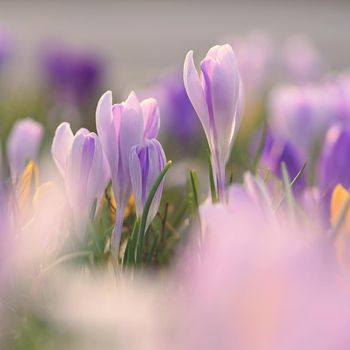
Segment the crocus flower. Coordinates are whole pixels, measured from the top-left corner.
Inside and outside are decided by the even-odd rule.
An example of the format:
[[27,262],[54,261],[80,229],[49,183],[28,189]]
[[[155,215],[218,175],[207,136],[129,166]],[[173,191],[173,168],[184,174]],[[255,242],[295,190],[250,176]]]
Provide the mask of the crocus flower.
[[308,158],[312,154],[317,143],[321,141],[328,128],[335,118],[328,112],[325,102],[325,96],[321,87],[316,85],[298,86],[289,85],[275,88],[270,95],[269,106],[269,126],[274,137],[291,142],[303,156]]
[[350,72],[346,72],[329,78],[323,83],[324,96],[326,100],[326,107],[330,114],[334,116],[336,120],[349,126],[350,120]]
[[51,152],[54,160],[65,181],[66,194],[69,203],[75,215],[75,220],[82,216],[83,221],[89,215],[95,200],[99,198],[103,192],[107,184],[109,177],[109,171],[107,162],[99,139],[96,134],[87,130],[82,128],[74,136],[68,123],[63,123],[57,127],[54,137]]
[[151,139],[157,136],[159,128],[159,109],[156,100],[152,99],[148,99],[144,100],[140,103],[134,92],[131,92],[126,101],[119,104],[112,104],[112,93],[108,90],[99,100],[96,112],[96,124],[98,133],[110,167],[113,191],[116,198],[118,207],[113,235],[114,239],[114,247],[118,250],[123,221],[124,209],[131,194],[131,183],[129,165],[129,158],[132,147],[142,143],[144,139]]
[[206,135],[211,153],[211,158],[214,175],[216,183],[216,187],[220,200],[224,200],[225,184],[225,169],[240,121],[241,101],[242,92],[239,73],[234,53],[230,46],[228,44],[221,46],[215,46],[210,49],[201,63],[201,74],[200,78],[195,68],[193,58],[193,51],[189,51],[186,57],[184,65],[184,84],[190,100],[201,122]]
[[86,52],[76,52],[62,45],[57,44],[53,46],[46,47],[43,55],[43,68],[44,74],[47,79],[49,86],[52,90],[54,97],[59,102],[68,103],[79,106],[90,101],[91,98],[95,97],[102,80],[103,70],[103,63],[100,57],[94,53]]
[[[294,145],[292,143],[278,139],[272,137],[271,132],[268,131],[266,137],[264,148],[260,160],[260,164],[266,167],[276,176],[280,178],[282,177],[281,170],[281,166],[283,162],[285,163],[289,176],[292,180],[296,176],[301,169],[305,161]],[[298,180],[293,188],[297,193],[304,188],[306,184],[306,177],[304,173]]]
[[[167,74],[159,79],[147,90],[147,94],[156,97],[162,114],[162,130],[161,135],[164,136],[162,140],[178,144],[177,147],[188,147],[189,144],[195,142],[200,126],[197,118],[195,118],[195,112],[184,87],[182,76],[182,73],[176,71]],[[168,136],[171,135],[171,140]]]
[[350,170],[348,161],[350,149],[350,128],[339,125],[335,125],[328,130],[321,154],[318,169],[318,184],[321,190],[321,192],[325,197],[326,203],[328,207],[331,194],[335,186],[339,184],[349,189],[350,184]]
[[35,160],[44,132],[43,128],[41,124],[27,117],[26,119],[18,120],[13,127],[10,133],[7,143],[7,155],[10,167],[12,180],[15,182],[19,179],[25,167],[27,161],[31,160]]
[[[135,199],[136,212],[139,217],[142,214],[145,202],[147,199],[150,191],[165,165],[166,161],[165,154],[160,143],[155,139],[150,140],[145,140],[144,144],[134,146],[131,150],[129,163],[131,180],[132,187]],[[151,205],[147,218],[146,229],[154,218],[158,210],[163,187],[163,181],[159,186]]]

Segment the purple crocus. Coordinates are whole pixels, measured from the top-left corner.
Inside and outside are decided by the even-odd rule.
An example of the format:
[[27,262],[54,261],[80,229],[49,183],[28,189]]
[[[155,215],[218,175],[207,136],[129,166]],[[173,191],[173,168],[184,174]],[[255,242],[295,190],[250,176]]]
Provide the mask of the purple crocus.
[[112,95],[111,91],[107,91],[99,100],[96,113],[96,124],[98,133],[110,167],[113,191],[116,198],[118,207],[115,226],[113,234],[114,246],[118,250],[124,215],[124,209],[131,194],[131,183],[129,165],[130,152],[133,146],[141,144],[146,139],[151,139],[157,136],[159,129],[159,109],[156,100],[152,99],[146,99],[140,103],[135,93],[131,92],[126,101],[119,104],[112,104]]
[[[169,73],[159,79],[147,90],[147,95],[155,96],[159,104],[160,109],[162,113],[162,130],[161,134],[164,135],[163,141],[165,141],[177,143],[177,147],[184,146],[188,151],[188,144],[195,142],[200,126],[197,118],[195,118],[196,113],[189,99],[184,86],[181,72],[174,71],[174,72]],[[167,138],[171,134],[171,139]]]
[[322,139],[334,118],[328,111],[326,107],[326,97],[321,86],[316,85],[298,86],[289,85],[277,87],[270,95],[269,108],[269,124],[271,131],[275,138],[286,140],[293,144],[304,157],[309,157],[315,151],[315,147]]
[[100,57],[94,53],[88,52],[77,52],[63,45],[56,44],[55,46],[52,45],[45,49],[43,56],[43,71],[55,99],[59,102],[67,103],[79,106],[89,102],[91,98],[95,97],[101,84],[103,72],[103,63]]
[[350,141],[350,127],[343,127],[340,125],[335,125],[330,128],[326,136],[325,142],[321,153],[318,170],[318,184],[321,190],[321,194],[325,197],[326,206],[328,206],[331,194],[334,188],[338,184],[340,184],[346,188],[350,188],[350,172],[349,163]]
[[[298,173],[301,169],[305,160],[294,146],[290,142],[281,140],[276,138],[272,137],[271,132],[267,132],[264,148],[260,160],[260,164],[267,167],[275,176],[281,178],[281,166],[284,161],[290,178],[293,179]],[[306,177],[304,173],[298,180],[292,188],[298,193],[305,187],[306,183]]]
[[35,160],[44,133],[43,126],[39,123],[30,118],[27,118],[16,121],[10,133],[7,143],[7,155],[10,167],[11,175],[12,180],[14,183],[18,181],[25,167],[27,161]]
[[[166,162],[165,154],[161,145],[155,138],[151,140],[147,140],[142,144],[134,146],[131,150],[130,155],[129,164],[132,187],[135,199],[136,211],[137,215],[140,217],[143,211],[144,205],[151,189],[164,167]],[[159,186],[151,205],[147,219],[146,230],[156,215],[160,203],[163,186],[163,181]]]
[[13,42],[11,37],[8,32],[4,29],[0,27],[0,69],[6,63],[11,55],[11,53],[13,49]]
[[225,200],[225,169],[240,121],[241,104],[242,90],[240,81],[240,77],[235,56],[230,45],[227,44],[222,46],[215,46],[210,49],[201,63],[201,76],[199,76],[194,65],[193,56],[193,51],[189,51],[186,57],[184,65],[184,85],[190,100],[202,124],[209,146],[211,153],[211,159],[218,195],[220,200]]
[[67,198],[72,209],[76,219],[80,218],[84,220],[89,215],[95,200],[101,196],[107,184],[109,177],[109,173],[108,164],[103,151],[101,143],[96,134],[83,128],[73,135],[69,124],[65,122],[59,125],[56,131],[51,149],[53,158],[60,172],[64,178]]

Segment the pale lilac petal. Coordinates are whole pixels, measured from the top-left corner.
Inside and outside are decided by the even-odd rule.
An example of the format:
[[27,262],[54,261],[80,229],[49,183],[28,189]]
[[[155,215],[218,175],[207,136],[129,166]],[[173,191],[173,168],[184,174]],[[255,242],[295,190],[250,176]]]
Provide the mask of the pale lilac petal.
[[108,143],[110,136],[110,130],[113,118],[112,113],[112,91],[108,91],[103,94],[98,103],[96,111],[96,126],[98,134],[101,140],[102,144],[108,147]]
[[[165,165],[166,161],[165,154],[161,145],[155,138],[152,142],[152,147],[150,147],[149,155],[150,163],[149,173],[148,180],[147,189],[147,197],[155,182],[159,176]],[[146,226],[148,227],[151,223],[155,217],[158,211],[162,195],[164,183],[164,179],[159,186],[157,190],[151,205],[147,219],[147,223]]]
[[124,177],[123,180],[125,183],[129,183],[129,157],[130,151],[133,146],[141,143],[143,139],[143,132],[144,128],[142,111],[138,100],[135,94],[132,92],[129,96],[125,103],[123,112],[121,116],[120,123],[119,140],[120,154],[119,165],[118,163],[119,173]]
[[65,177],[66,193],[70,204],[72,208],[76,208],[81,205],[85,205],[85,199],[81,198],[82,192],[80,189],[81,185],[82,177],[81,179],[82,158],[83,150],[85,142],[85,136],[81,134],[74,138],[70,153],[67,160],[66,174]]
[[7,153],[11,171],[11,177],[15,183],[21,175],[27,161],[35,159],[44,133],[43,128],[41,124],[29,118],[28,118],[17,121],[11,131],[7,144]]
[[137,145],[132,148],[130,155],[129,165],[131,182],[134,194],[136,212],[139,217],[141,215],[143,210],[142,193],[142,173],[140,161],[138,154],[138,150],[139,146]]
[[66,169],[67,164],[67,160],[74,138],[71,128],[69,123],[65,122],[59,125],[56,130],[51,149],[52,156],[59,171],[64,176]]
[[142,101],[141,104],[144,120],[144,137],[149,139],[156,138],[158,134],[160,125],[160,112],[157,101],[153,98],[149,98]]
[[208,107],[207,107],[204,93],[198,73],[195,68],[193,58],[193,51],[189,51],[185,59],[184,67],[184,71],[183,75],[185,88],[189,98],[202,124],[204,130],[208,138],[209,134],[209,116]]
[[87,187],[87,196],[89,203],[93,203],[95,199],[98,199],[102,194],[106,187],[108,180],[108,167],[106,167],[106,161],[104,153],[102,147],[101,143],[96,134],[92,133],[91,134],[95,141],[95,145],[91,167],[88,174]]
[[216,45],[214,46],[208,50],[206,57],[210,57],[214,59],[215,60],[216,60],[218,53],[220,49],[220,45]]
[[212,94],[213,111],[215,118],[215,124],[218,135],[217,139],[219,151],[222,157],[222,161],[227,162],[232,145],[233,139],[237,126],[237,112],[239,107],[240,85],[240,79],[232,48],[224,46],[218,51],[218,62],[212,74],[211,84]]

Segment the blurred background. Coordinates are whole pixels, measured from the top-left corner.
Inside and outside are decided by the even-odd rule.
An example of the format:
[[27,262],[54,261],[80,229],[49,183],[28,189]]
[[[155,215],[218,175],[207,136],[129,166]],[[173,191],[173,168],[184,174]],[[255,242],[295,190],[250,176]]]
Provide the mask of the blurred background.
[[7,87],[13,81],[18,86],[30,86],[37,81],[37,66],[38,51],[42,46],[58,41],[78,49],[94,51],[104,59],[108,69],[104,87],[122,90],[124,96],[131,88],[135,89],[151,80],[170,67],[181,68],[186,52],[190,49],[197,51],[199,57],[212,45],[223,40],[226,35],[242,35],[252,31],[261,30],[270,34],[278,41],[282,41],[287,35],[302,33],[311,39],[333,68],[347,67],[350,51],[349,23],[350,17],[350,2],[345,0],[308,0],[304,1],[252,0],[231,1],[227,0],[207,1],[192,0],[162,1],[143,0],[135,1],[114,1],[110,0],[90,1],[63,1],[17,0],[7,1],[1,0],[0,5],[0,24],[7,30],[13,41],[15,56],[11,65],[11,81],[6,82]]
[[[182,144],[187,151],[188,142],[204,141],[199,129],[198,121],[184,91],[182,80],[182,68],[185,56],[189,49],[194,49],[197,64],[212,45],[227,42],[232,45],[237,56],[248,100],[246,104],[250,121],[263,120],[264,111],[256,108],[272,86],[279,82],[294,83],[317,81],[322,77],[335,71],[344,71],[349,66],[350,40],[348,33],[350,18],[350,2],[338,0],[326,1],[279,1],[275,0],[207,1],[192,0],[186,1],[155,1],[149,0],[127,1],[41,1],[37,0],[21,1],[0,1],[0,139],[4,142],[15,119],[31,117],[44,123],[47,128],[45,140],[49,143],[53,132],[58,123],[64,120],[70,121],[75,129],[83,125],[94,130],[94,113],[99,96],[108,89],[113,90],[114,101],[119,102],[125,99],[131,90],[135,90],[140,99],[151,96],[158,98],[162,117],[161,142],[179,146],[166,145],[169,157],[175,158],[183,153],[180,149]],[[167,139],[169,129],[174,137]]]

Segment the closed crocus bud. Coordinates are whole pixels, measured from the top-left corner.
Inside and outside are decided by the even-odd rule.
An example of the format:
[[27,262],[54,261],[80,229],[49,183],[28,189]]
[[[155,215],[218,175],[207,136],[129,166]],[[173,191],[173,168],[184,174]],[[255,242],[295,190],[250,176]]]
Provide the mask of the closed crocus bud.
[[195,69],[193,58],[193,52],[191,51],[187,54],[184,65],[184,84],[190,100],[201,122],[206,135],[211,153],[211,160],[218,194],[220,200],[224,200],[225,194],[225,169],[240,121],[242,89],[240,81],[240,77],[234,53],[231,47],[227,44],[222,46],[215,46],[210,49],[201,63],[201,77]]
[[312,154],[317,143],[321,141],[326,131],[334,119],[332,115],[328,113],[325,104],[325,96],[322,88],[314,85],[302,86],[294,86],[281,86],[275,89],[271,94],[269,104],[269,124],[274,137],[289,141],[301,152],[304,157],[308,157]]
[[[166,161],[165,154],[161,145],[155,138],[151,140],[145,140],[144,144],[134,146],[131,151],[129,163],[132,187],[134,194],[137,215],[141,217],[145,202],[147,199],[150,191],[165,165]],[[163,187],[163,181],[159,186],[151,205],[147,219],[146,228],[147,228],[154,218],[158,210]]]
[[321,190],[321,194],[325,197],[326,204],[328,206],[332,191],[337,184],[339,184],[348,189],[350,186],[350,170],[349,165],[350,139],[350,128],[339,125],[334,125],[327,133],[325,141],[320,158],[318,172],[318,183]]
[[52,146],[52,156],[57,166],[64,178],[67,198],[76,216],[83,216],[83,220],[89,215],[95,200],[101,196],[107,184],[109,177],[109,171],[108,164],[103,151],[101,143],[96,134],[85,129],[80,129],[74,136],[68,123],[63,123],[57,128]]
[[131,194],[131,184],[129,168],[129,156],[132,147],[142,143],[145,139],[157,137],[159,127],[159,111],[156,100],[152,99],[145,100],[140,103],[135,93],[131,92],[126,101],[119,104],[112,104],[112,93],[108,91],[100,98],[96,112],[96,125],[99,136],[110,167],[113,191],[117,201],[117,211],[115,227],[113,232],[114,246],[117,251],[119,247],[120,238],[124,215],[124,209]]
[[26,118],[16,122],[11,131],[7,143],[7,155],[10,167],[12,180],[15,182],[19,179],[25,167],[26,163],[31,160],[35,160],[44,132],[42,125],[30,118]]

